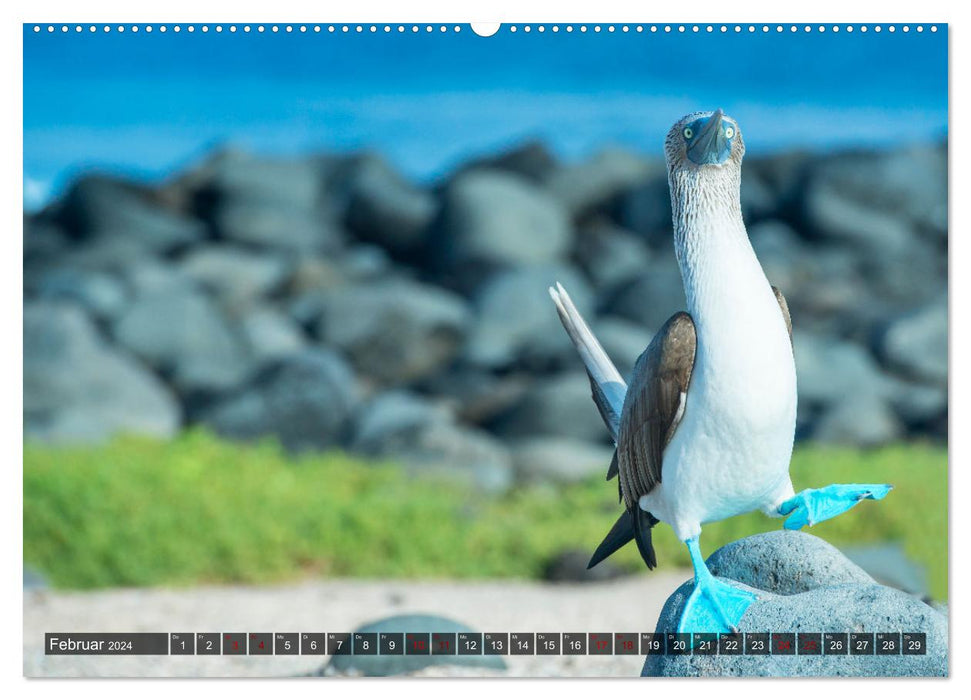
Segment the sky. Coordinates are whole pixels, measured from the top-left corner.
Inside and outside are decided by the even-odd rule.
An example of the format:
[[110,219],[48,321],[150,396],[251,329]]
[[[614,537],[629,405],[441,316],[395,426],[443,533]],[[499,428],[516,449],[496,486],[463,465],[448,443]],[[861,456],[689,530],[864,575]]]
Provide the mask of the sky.
[[267,154],[286,155],[365,148],[378,149],[411,178],[434,182],[464,159],[540,138],[565,160],[580,159],[612,144],[659,157],[666,129],[686,112],[721,107],[740,123],[749,152],[802,148],[879,147],[946,138],[948,110],[947,30],[861,32],[749,31],[671,32],[572,32],[510,31],[506,25],[494,37],[477,37],[466,24],[456,31],[382,32],[292,32],[229,32],[227,23],[222,32],[196,30],[139,32],[97,31],[37,32],[24,25],[24,163],[25,207],[34,209],[55,196],[80,172],[96,169],[149,180],[162,178],[225,143]]

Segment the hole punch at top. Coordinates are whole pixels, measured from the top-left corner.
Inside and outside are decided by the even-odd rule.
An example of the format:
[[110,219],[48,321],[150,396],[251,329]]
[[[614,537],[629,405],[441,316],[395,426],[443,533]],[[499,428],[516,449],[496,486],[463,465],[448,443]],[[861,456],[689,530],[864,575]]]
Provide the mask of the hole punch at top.
[[494,35],[499,31],[501,24],[499,23],[472,23],[471,26],[473,32],[480,37],[489,37]]

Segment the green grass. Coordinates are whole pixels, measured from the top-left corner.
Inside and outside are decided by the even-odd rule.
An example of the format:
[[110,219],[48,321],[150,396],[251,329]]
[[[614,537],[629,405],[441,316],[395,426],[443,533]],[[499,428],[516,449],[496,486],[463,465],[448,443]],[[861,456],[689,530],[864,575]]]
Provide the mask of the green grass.
[[[616,487],[599,479],[564,488],[541,486],[522,488],[502,497],[489,498],[440,481],[410,478],[392,465],[363,463],[338,452],[291,458],[270,442],[247,446],[226,442],[194,430],[170,442],[122,437],[103,447],[66,449],[26,445],[24,455],[24,559],[59,587],[84,589],[113,586],[188,585],[203,582],[271,582],[313,576],[445,578],[538,577],[550,556],[569,547],[591,552],[617,516]],[[796,489],[836,482],[892,482],[897,487],[882,503],[867,503],[811,531],[836,545],[898,540],[928,571],[933,596],[947,599],[947,458],[945,449],[917,444],[867,451],[804,446],[797,450],[791,470]],[[707,525],[702,544],[706,554],[739,537],[780,527],[780,522],[755,513]],[[666,525],[655,528],[656,549],[662,566],[689,566],[688,554]],[[641,568],[635,547],[626,547],[615,559],[632,570]]]

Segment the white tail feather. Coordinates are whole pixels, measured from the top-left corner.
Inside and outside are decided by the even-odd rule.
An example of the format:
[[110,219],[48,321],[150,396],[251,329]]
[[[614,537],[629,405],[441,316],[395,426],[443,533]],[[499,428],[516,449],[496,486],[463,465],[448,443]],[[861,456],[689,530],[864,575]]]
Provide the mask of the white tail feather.
[[[592,380],[598,387],[607,405],[598,405],[607,426],[616,441],[619,423],[627,388],[626,383],[576,308],[568,294],[558,281],[555,287],[549,287],[549,293],[555,304],[561,321],[577,350]],[[600,404],[595,390],[594,400]]]

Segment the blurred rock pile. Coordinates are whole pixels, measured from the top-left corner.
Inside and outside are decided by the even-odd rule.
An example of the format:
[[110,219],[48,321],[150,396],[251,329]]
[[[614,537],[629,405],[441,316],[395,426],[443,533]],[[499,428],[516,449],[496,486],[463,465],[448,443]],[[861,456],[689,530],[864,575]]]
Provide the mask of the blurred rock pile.
[[[419,470],[449,472],[490,490],[501,490],[518,480],[572,480],[604,468],[611,454],[581,366],[560,326],[545,288],[557,279],[565,285],[622,372],[628,372],[663,320],[685,306],[671,240],[670,208],[663,162],[612,149],[580,164],[561,164],[540,144],[466,164],[440,185],[426,188],[408,181],[374,153],[279,160],[226,150],[156,188],[94,173],[79,177],[62,198],[24,221],[24,427],[26,439],[59,443],[100,441],[119,431],[171,436],[183,426],[200,423],[231,439],[275,435],[291,450],[343,447],[364,455],[395,458]],[[834,443],[874,445],[915,436],[947,439],[947,158],[944,144],[893,151],[820,155],[793,153],[745,160],[742,197],[751,239],[771,282],[786,293],[793,316],[799,387],[799,437]]]

